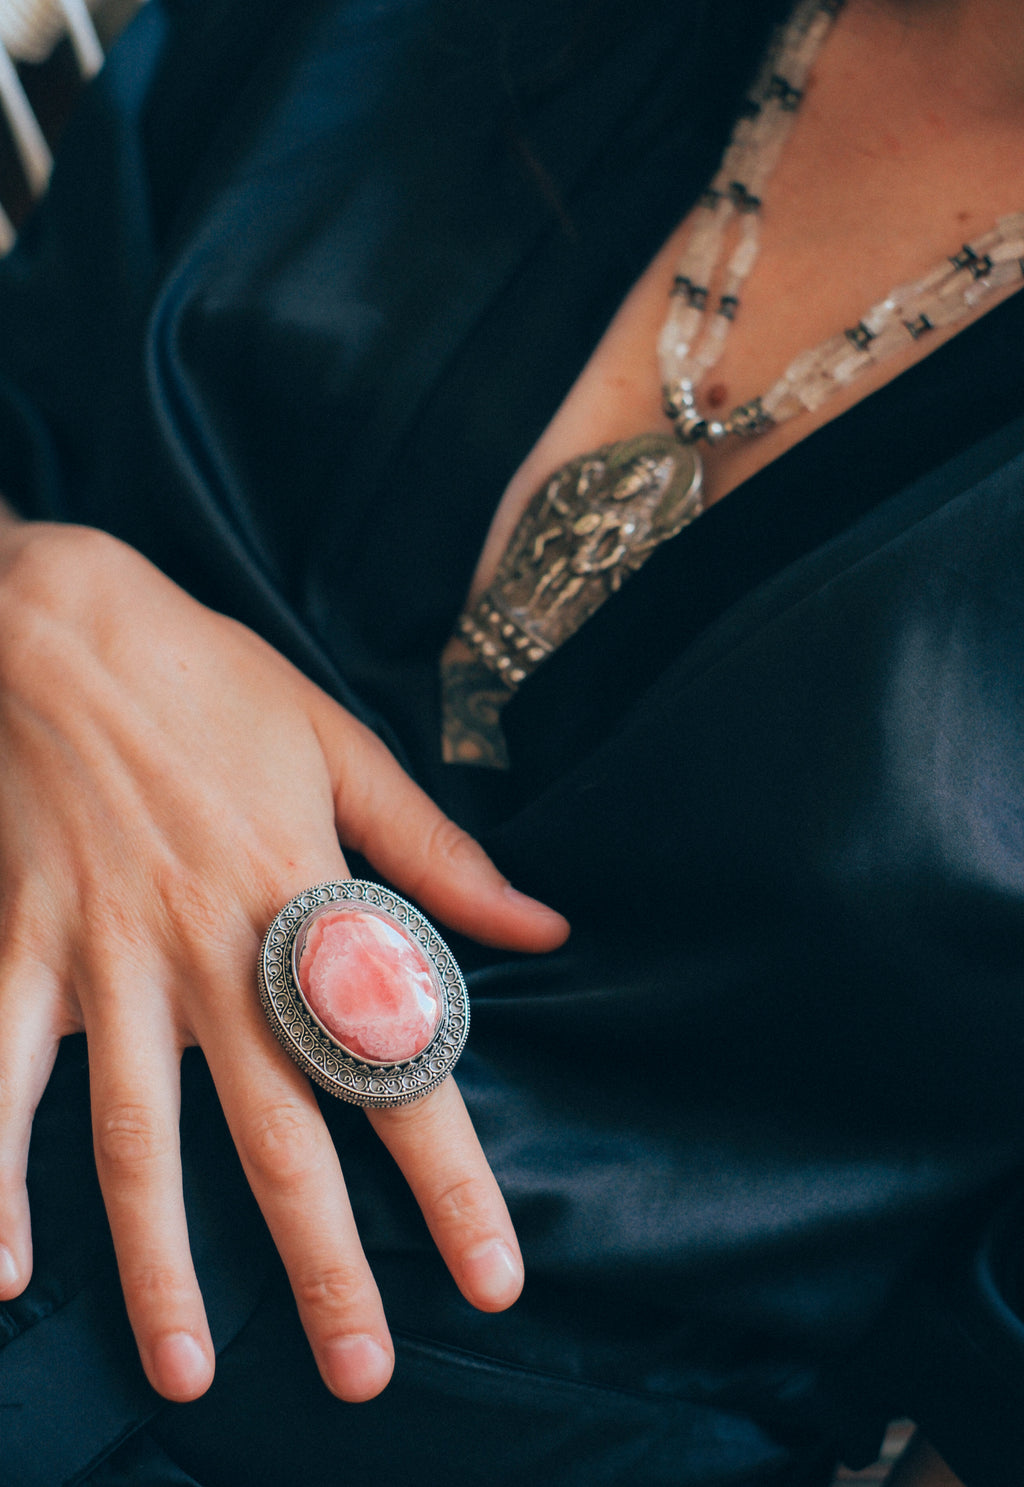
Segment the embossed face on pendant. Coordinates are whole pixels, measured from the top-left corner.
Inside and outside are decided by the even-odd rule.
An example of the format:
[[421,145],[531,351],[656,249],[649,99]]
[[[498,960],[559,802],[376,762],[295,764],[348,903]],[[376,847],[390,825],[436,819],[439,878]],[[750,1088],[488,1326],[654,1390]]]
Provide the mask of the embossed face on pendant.
[[349,1054],[368,1063],[389,1064],[411,1059],[427,1047],[438,1028],[443,1010],[443,993],[430,960],[412,936],[390,916],[367,905],[333,903],[311,914],[296,936],[292,954],[295,979],[306,1006],[319,1025]]

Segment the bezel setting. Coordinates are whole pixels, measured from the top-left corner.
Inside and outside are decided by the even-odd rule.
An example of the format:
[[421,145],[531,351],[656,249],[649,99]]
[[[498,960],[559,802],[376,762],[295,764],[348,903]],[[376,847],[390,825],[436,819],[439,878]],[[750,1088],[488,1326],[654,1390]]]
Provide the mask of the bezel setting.
[[[451,1072],[467,1040],[470,1014],[467,987],[452,952],[427,918],[399,894],[369,881],[352,879],[316,884],[292,898],[274,917],[263,940],[258,963],[259,995],[272,1030],[286,1052],[313,1081],[338,1098],[368,1108],[387,1108],[423,1098]],[[295,971],[295,945],[312,918],[332,907],[362,907],[389,918],[414,941],[428,961],[441,1006],[438,1023],[427,1045],[411,1058],[382,1064],[358,1057],[332,1036],[309,1006]]]

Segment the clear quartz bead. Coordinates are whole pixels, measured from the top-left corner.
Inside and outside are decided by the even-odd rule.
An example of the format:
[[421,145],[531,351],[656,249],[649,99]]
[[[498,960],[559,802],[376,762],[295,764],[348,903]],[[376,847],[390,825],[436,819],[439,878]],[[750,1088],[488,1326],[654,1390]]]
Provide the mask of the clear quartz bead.
[[756,216],[752,215],[744,218],[740,236],[729,263],[728,272],[736,278],[740,284],[747,278],[759,254],[760,242]]
[[907,301],[929,294],[943,285],[954,271],[948,261],[939,265],[914,283],[905,287],[904,294]]
[[815,371],[819,364],[819,355],[817,349],[808,349],[798,354],[787,368],[783,379],[793,386]]
[[723,316],[715,316],[710,319],[694,358],[697,364],[705,374],[715,365],[721,353],[731,323]]
[[725,211],[709,215],[702,221],[698,221],[678,265],[679,274],[696,283],[704,283],[718,258],[725,225]]
[[852,347],[848,354],[831,368],[831,375],[837,384],[844,385],[852,380],[871,364],[865,354]]
[[818,366],[830,376],[834,368],[844,362],[851,352],[851,345],[845,333],[830,338],[817,349]]
[[956,295],[938,299],[927,307],[927,318],[934,327],[938,329],[954,323],[965,315],[971,303],[970,296],[975,288],[984,283],[983,281],[974,281],[971,287]]
[[815,411],[834,393],[834,385],[830,378],[819,372],[818,374],[805,380],[793,388],[793,394],[807,411]]
[[880,331],[867,348],[867,354],[872,362],[876,364],[884,360],[888,356],[904,348],[910,341],[910,336],[902,320],[894,320]]
[[870,308],[862,317],[861,322],[864,326],[873,336],[877,336],[893,318],[896,313],[897,307],[895,299],[890,296]]
[[738,300],[746,276],[735,274],[730,263],[726,270],[721,287],[721,300]]
[[658,345],[658,358],[663,382],[672,382],[684,379],[691,369],[691,353],[693,342],[703,321],[702,313],[691,306],[685,305],[680,313],[669,318],[662,329]]
[[746,173],[746,183],[751,194],[758,197],[762,196],[767,182],[775,168],[784,146],[788,129],[782,132],[777,133],[766,141],[756,166],[748,166]]
[[931,300],[926,296],[920,297],[920,304],[923,306],[929,303],[936,303],[953,299],[962,299],[966,285],[971,282],[970,277],[963,273],[959,272],[950,277],[934,294]]
[[994,290],[1001,288],[1018,280],[1024,275],[1024,268],[1018,255],[1010,260],[994,263],[992,268],[980,282],[986,283]]
[[805,31],[794,46],[790,64],[790,76],[795,85],[801,86],[805,83],[814,59],[827,33],[830,23],[830,17],[819,9],[818,13],[812,18]]
[[779,380],[763,397],[761,401],[765,412],[772,418],[775,423],[780,423],[802,411],[804,406],[785,378]]
[[979,256],[990,251],[1004,241],[1004,237],[998,222],[995,227],[969,245]]
[[676,346],[681,342],[692,342],[699,331],[703,321],[703,314],[697,308],[682,301],[678,300],[673,302],[673,312],[667,320],[662,332],[661,342],[667,350]]

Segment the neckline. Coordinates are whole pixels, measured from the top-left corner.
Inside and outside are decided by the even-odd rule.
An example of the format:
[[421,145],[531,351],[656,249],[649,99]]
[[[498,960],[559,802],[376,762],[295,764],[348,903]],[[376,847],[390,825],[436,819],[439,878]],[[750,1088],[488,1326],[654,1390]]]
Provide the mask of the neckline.
[[[518,782],[514,794],[519,802],[536,795],[598,747],[656,684],[685,659],[690,648],[747,597],[774,584],[800,560],[842,538],[910,487],[1021,416],[1019,387],[1024,385],[1024,294],[1008,299],[915,365],[811,433],[760,470],[652,555],[647,564],[531,677],[503,713]],[[447,765],[447,769],[467,773],[473,766]],[[977,376],[977,367],[989,367],[991,376]],[[960,493],[951,483],[948,499]]]

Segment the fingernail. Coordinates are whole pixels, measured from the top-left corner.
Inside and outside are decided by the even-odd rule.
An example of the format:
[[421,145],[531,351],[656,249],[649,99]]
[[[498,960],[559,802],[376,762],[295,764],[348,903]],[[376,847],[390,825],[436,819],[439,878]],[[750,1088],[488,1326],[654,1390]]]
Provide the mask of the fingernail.
[[206,1390],[210,1381],[211,1373],[210,1364],[205,1351],[197,1339],[190,1334],[182,1332],[165,1336],[156,1343],[152,1351],[153,1371],[160,1392],[175,1400],[190,1400]]
[[12,1253],[4,1246],[0,1245],[0,1292],[4,1292],[17,1286],[20,1278],[20,1273]]
[[358,1334],[334,1339],[325,1344],[322,1353],[322,1366],[328,1385],[334,1393],[349,1402],[361,1402],[373,1398],[387,1385],[393,1369],[393,1359],[390,1353],[371,1336]]
[[468,1252],[463,1258],[463,1276],[466,1288],[475,1304],[501,1309],[511,1305],[517,1298],[522,1288],[524,1276],[521,1260],[505,1242],[493,1239]]

